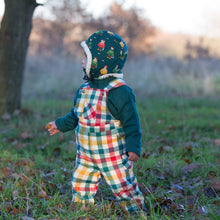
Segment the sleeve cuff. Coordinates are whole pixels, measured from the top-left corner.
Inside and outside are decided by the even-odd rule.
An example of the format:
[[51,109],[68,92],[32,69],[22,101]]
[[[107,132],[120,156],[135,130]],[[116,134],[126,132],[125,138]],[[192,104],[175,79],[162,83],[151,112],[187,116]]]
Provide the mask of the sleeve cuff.
[[128,152],[132,152],[136,153],[140,158],[141,155],[141,147],[137,146],[139,147],[129,146],[127,146],[126,149],[126,154]]

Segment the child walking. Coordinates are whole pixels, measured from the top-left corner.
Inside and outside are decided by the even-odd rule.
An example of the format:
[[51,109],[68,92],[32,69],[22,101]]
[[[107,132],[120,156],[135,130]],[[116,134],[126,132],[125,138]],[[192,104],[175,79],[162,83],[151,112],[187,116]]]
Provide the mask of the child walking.
[[103,177],[120,203],[123,209],[130,213],[144,207],[144,199],[142,194],[139,189],[136,177],[133,172],[133,162],[139,159],[141,151],[141,135],[140,124],[135,102],[135,95],[129,86],[122,80],[123,76],[122,69],[127,57],[127,46],[124,40],[119,36],[109,31],[98,31],[90,36],[87,40],[82,42],[81,45],[84,50],[86,57],[82,62],[82,66],[84,71],[84,78],[86,82],[77,90],[74,99],[74,106],[70,113],[48,124],[50,135],[53,135],[59,132],[66,132],[75,129],[77,148],[76,164],[73,173],[72,182],[73,202],[94,203],[94,195],[96,194],[101,177]]

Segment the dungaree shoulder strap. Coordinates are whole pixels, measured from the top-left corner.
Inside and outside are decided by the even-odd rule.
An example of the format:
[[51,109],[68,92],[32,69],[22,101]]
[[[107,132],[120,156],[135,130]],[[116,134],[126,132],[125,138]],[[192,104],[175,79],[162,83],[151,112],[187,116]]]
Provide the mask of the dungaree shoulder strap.
[[122,79],[116,79],[112,81],[104,90],[108,91],[107,92],[112,89],[115,88],[119,87],[123,85],[127,85],[126,84]]

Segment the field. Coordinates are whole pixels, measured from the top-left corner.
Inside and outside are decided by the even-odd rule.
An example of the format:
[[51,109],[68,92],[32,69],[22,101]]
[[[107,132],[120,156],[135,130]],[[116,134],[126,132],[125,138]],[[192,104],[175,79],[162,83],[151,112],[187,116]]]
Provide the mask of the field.
[[220,218],[220,201],[219,197],[220,189],[220,118],[219,114],[220,104],[218,95],[220,91],[219,82],[219,60],[212,58],[205,60],[194,60],[187,63],[173,57],[163,58],[155,58],[143,57],[134,61],[129,61],[125,69],[125,79],[134,90],[136,94],[143,135],[142,157],[134,164],[134,170],[145,198],[146,205],[148,209],[148,213],[141,213],[139,217],[127,215],[123,213],[113,195],[103,180],[96,195],[96,206],[82,211],[80,205],[71,204],[71,179],[76,153],[74,131],[51,137],[44,128],[46,123],[68,113],[72,107],[73,93],[82,82],[80,62],[75,62],[57,57],[37,57],[28,56],[23,87],[23,108],[12,115],[4,115],[0,120],[0,205],[0,219],[23,219],[28,220],[39,219],[43,220],[50,219],[142,219],[193,219],[216,220]]
[[[219,175],[220,165],[220,121],[219,112],[220,104],[215,98],[160,98],[156,97],[146,99],[138,98],[137,103],[141,121],[143,134],[143,145],[142,156],[135,165],[135,172],[139,181],[140,187],[145,196],[147,207],[149,211],[146,217],[140,216],[139,219],[220,219],[219,199],[220,183]],[[11,116],[6,115],[1,120],[1,142],[0,149],[1,153],[0,162],[1,171],[0,184],[0,215],[1,219],[126,219],[131,219],[135,217],[128,217],[122,213],[109,189],[103,181],[100,186],[96,198],[97,206],[84,212],[79,206],[71,205],[71,178],[76,152],[73,132],[66,133],[62,136],[58,135],[50,137],[43,127],[47,122],[69,111],[71,103],[68,99],[34,98],[25,101],[22,110]]]
[[[64,5],[60,4],[51,6],[52,20],[44,20],[43,14],[33,20],[33,28],[30,40],[25,69],[22,96],[22,109],[15,111],[12,115],[6,114],[0,117],[0,219],[43,220],[62,220],[66,219],[87,220],[103,219],[108,220],[140,219],[157,220],[220,220],[220,104],[219,100],[220,88],[220,67],[219,38],[191,36],[182,34],[176,34],[164,33],[156,27],[154,36],[150,20],[143,19],[139,9],[125,10],[122,6],[126,1],[115,2],[110,13],[96,19],[81,8],[78,1],[63,1]],[[135,91],[138,111],[140,116],[143,136],[141,157],[134,165],[134,171],[137,177],[140,188],[144,196],[147,210],[131,215],[124,213],[103,179],[95,198],[95,205],[82,209],[82,204],[72,204],[71,179],[75,163],[76,149],[74,131],[50,137],[45,128],[47,123],[69,112],[72,107],[73,94],[82,82],[81,65],[79,59],[82,55],[82,50],[78,51],[79,44],[84,37],[100,25],[110,30],[115,29],[126,36],[130,52],[124,72],[124,78],[128,84]]]
[[[124,77],[126,81],[132,88],[138,96],[162,96],[185,96],[196,97],[201,96],[205,97],[218,96],[220,89],[220,76],[219,72],[220,68],[220,59],[212,57],[204,59],[197,59],[187,62],[174,56],[168,57],[161,57],[157,56],[153,57],[148,56],[145,56],[134,59],[128,60],[124,69]],[[45,57],[39,55],[35,56],[28,56],[24,79],[23,94],[24,99],[42,96],[46,97],[57,96],[65,98],[72,98],[73,92],[82,82],[81,61],[77,59],[66,59],[61,56]]]

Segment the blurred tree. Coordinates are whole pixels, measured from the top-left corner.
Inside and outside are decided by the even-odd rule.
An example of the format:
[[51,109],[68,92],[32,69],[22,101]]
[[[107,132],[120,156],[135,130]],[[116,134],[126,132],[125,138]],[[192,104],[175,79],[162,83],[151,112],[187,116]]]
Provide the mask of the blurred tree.
[[75,56],[78,54],[75,52],[79,42],[83,39],[83,34],[82,25],[87,21],[91,19],[91,15],[84,10],[86,9],[82,7],[80,0],[51,0],[47,2],[47,7],[52,15],[50,20],[43,19],[39,17],[35,19],[34,24],[34,32],[32,37],[31,35],[32,43],[32,49],[33,53],[37,52],[42,53],[49,55]]
[[186,61],[190,61],[194,59],[206,59],[211,57],[210,53],[210,49],[209,47],[204,45],[204,41],[203,38],[200,38],[199,43],[195,44],[191,43],[188,39],[185,45],[185,54],[184,58]]
[[7,112],[12,113],[15,109],[19,109],[21,106],[21,91],[23,75],[26,53],[28,46],[28,40],[32,25],[32,19],[33,13],[35,9],[39,4],[34,0],[24,0],[20,1],[14,0],[5,0],[5,10],[1,25],[0,34],[0,114]]
[[60,1],[56,0],[52,0],[47,4],[54,19],[48,20],[40,18],[35,19],[34,24],[34,32],[31,38],[32,53],[42,53],[48,55],[60,55],[68,57],[74,57],[79,56],[79,42],[86,38],[92,33],[101,29],[110,30],[122,36],[128,44],[129,48],[129,57],[133,57],[139,55],[151,53],[152,46],[156,31],[156,29],[149,20],[144,17],[142,10],[134,7],[127,9],[123,8],[127,1],[122,1],[122,3],[118,3],[114,2],[111,6],[109,11],[105,12],[100,18],[96,18],[87,12],[85,8],[81,4],[81,0],[64,0]]
[[89,25],[95,29],[99,28],[100,29],[107,29],[116,33],[122,36],[127,43],[129,47],[129,56],[131,57],[151,53],[152,45],[152,41],[156,33],[156,29],[151,23],[148,19],[144,18],[142,10],[138,8],[134,7],[128,9],[124,9],[123,5],[127,2],[122,0],[122,3],[117,3],[116,1],[110,6],[110,11],[106,16],[106,12],[103,16],[96,20],[93,20]]

